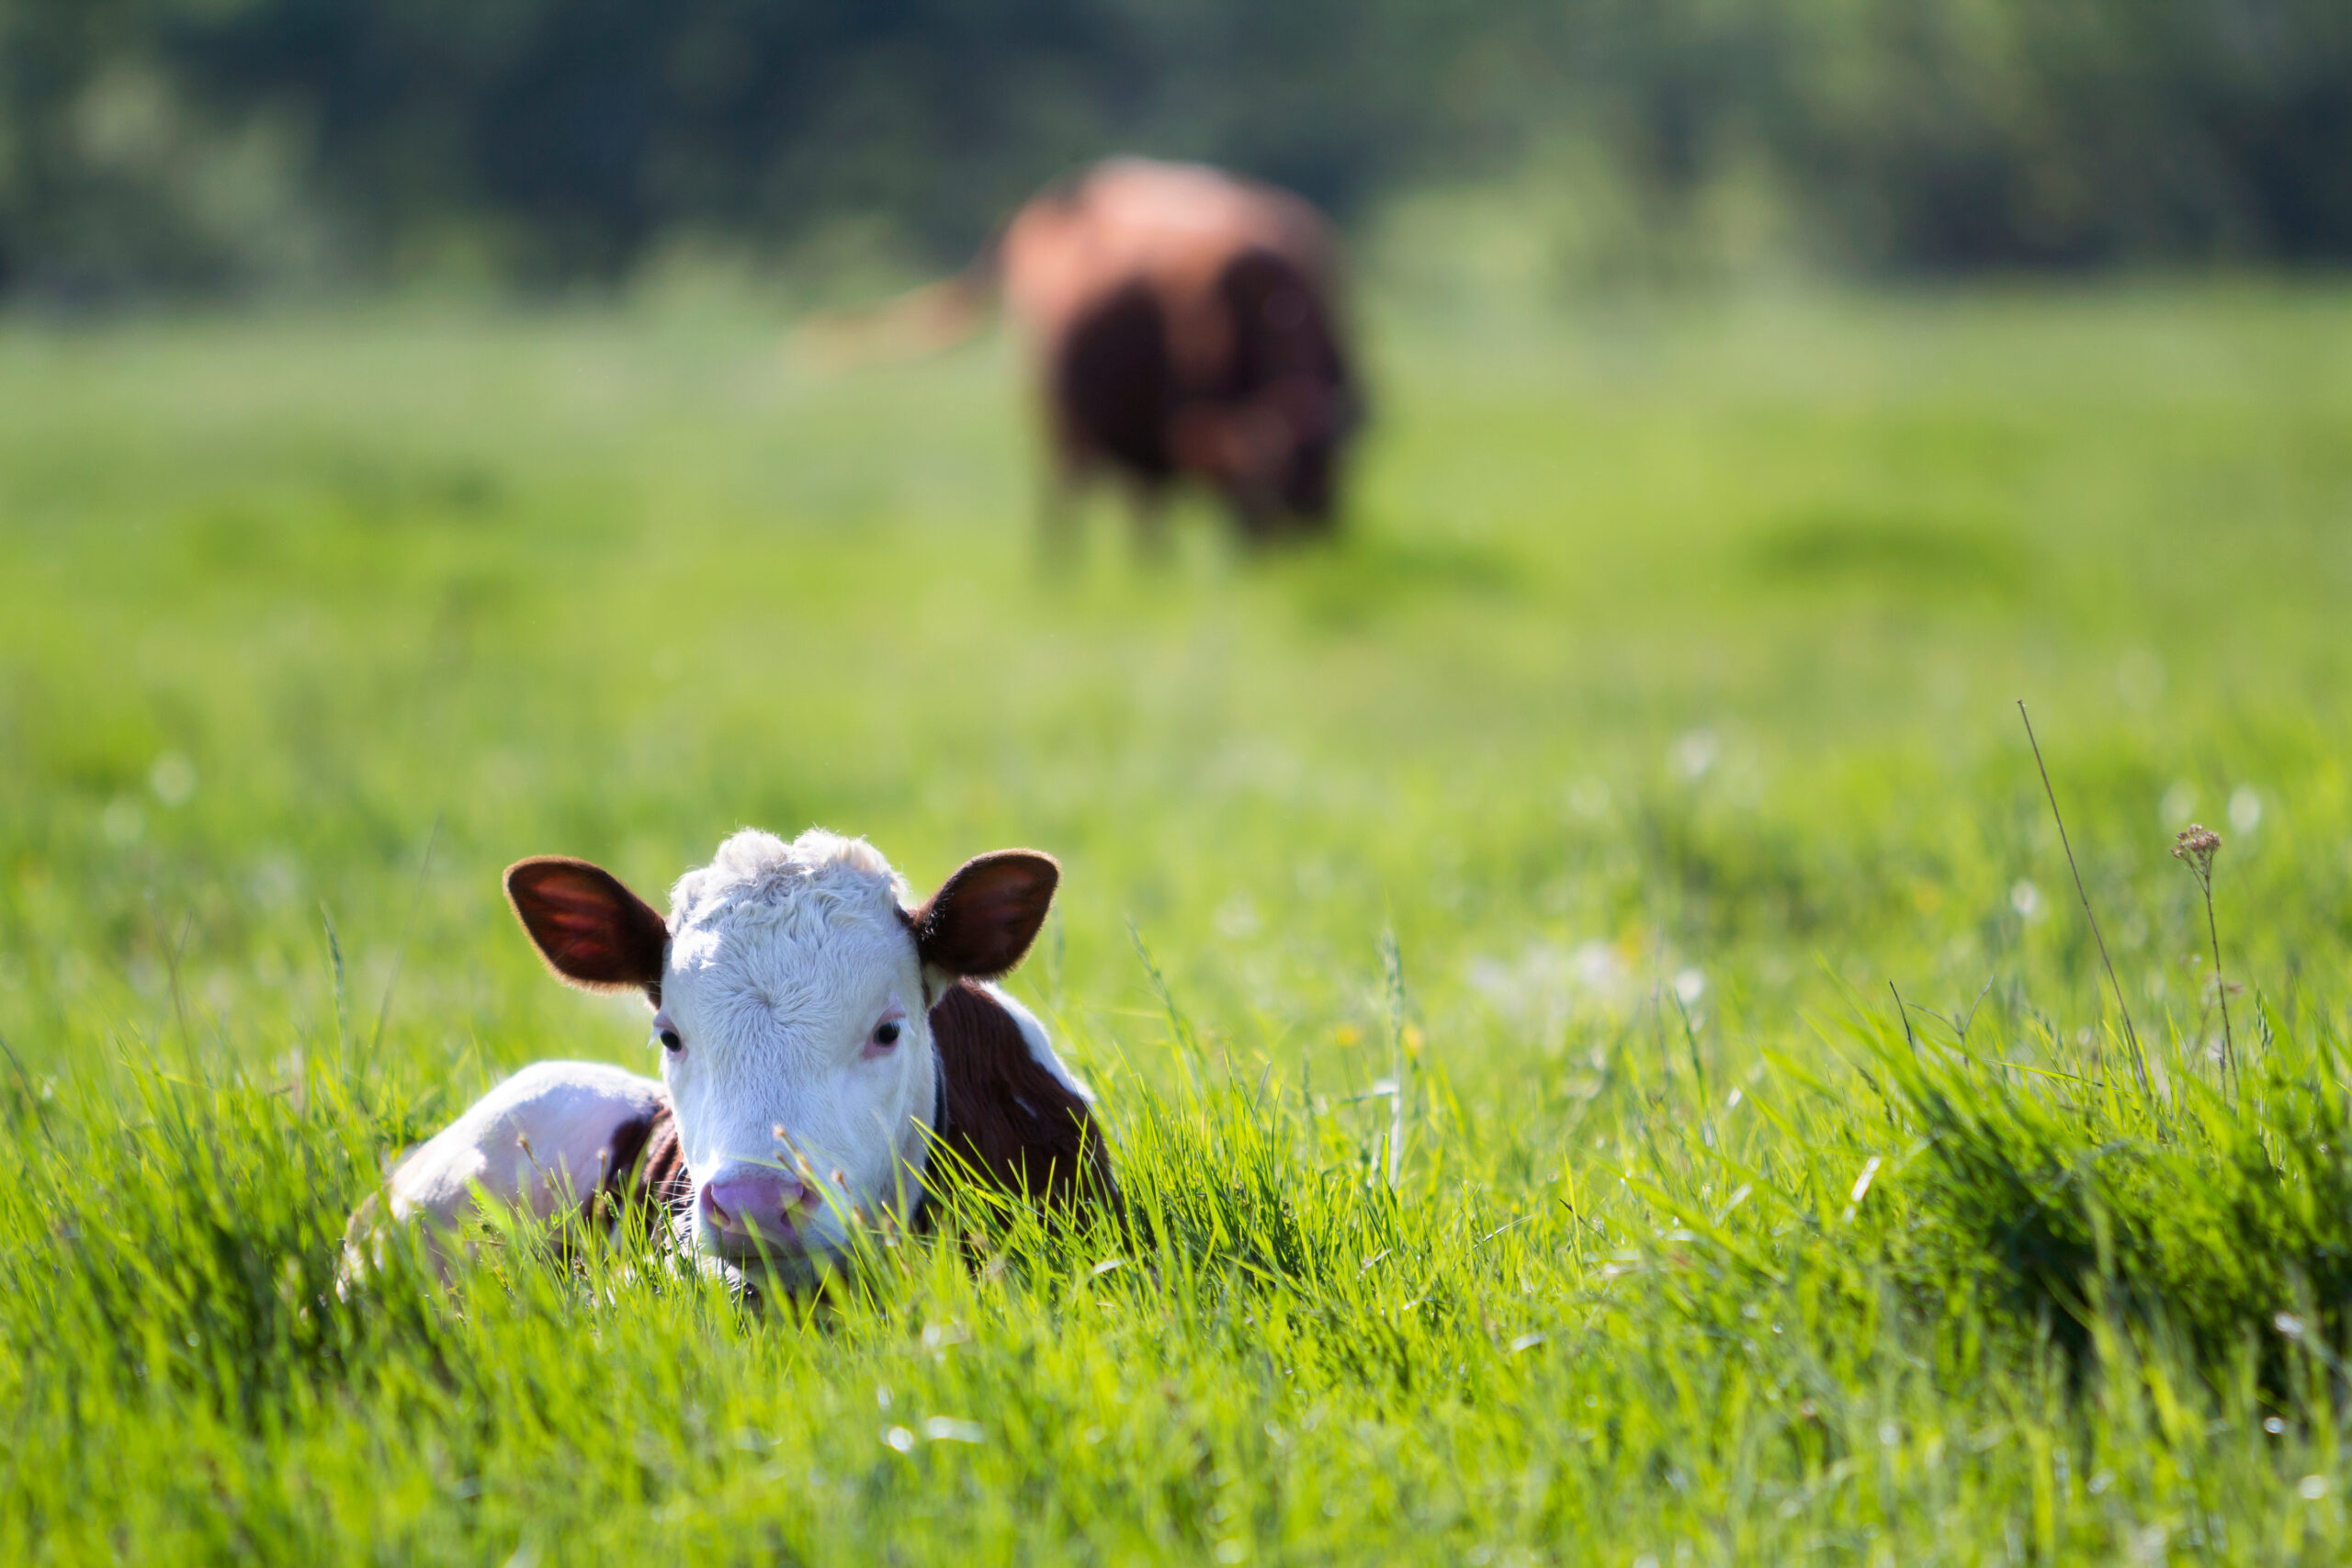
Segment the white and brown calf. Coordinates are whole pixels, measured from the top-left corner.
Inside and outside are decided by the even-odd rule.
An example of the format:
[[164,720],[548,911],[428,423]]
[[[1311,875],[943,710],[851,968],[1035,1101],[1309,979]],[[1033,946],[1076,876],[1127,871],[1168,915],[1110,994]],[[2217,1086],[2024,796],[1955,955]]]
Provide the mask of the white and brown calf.
[[[1115,1189],[1087,1089],[1058,1060],[1039,1021],[989,981],[1016,965],[1039,931],[1059,880],[1056,862],[1032,851],[1003,851],[967,862],[924,903],[909,907],[905,884],[871,845],[813,829],[789,843],[764,832],[741,830],[673,887],[666,920],[608,873],[586,862],[547,857],[517,863],[504,879],[514,910],[553,972],[592,990],[642,990],[651,1004],[659,1080],[601,1064],[546,1061],[515,1073],[399,1164],[387,1181],[390,1216],[445,1232],[482,1201],[542,1216],[643,1203],[667,1221],[673,1239],[715,1264],[805,1263],[842,1249],[860,1217],[918,1225],[942,1151],[988,1180],[1038,1202],[1110,1199]],[[375,1223],[364,1209],[354,1237]]]

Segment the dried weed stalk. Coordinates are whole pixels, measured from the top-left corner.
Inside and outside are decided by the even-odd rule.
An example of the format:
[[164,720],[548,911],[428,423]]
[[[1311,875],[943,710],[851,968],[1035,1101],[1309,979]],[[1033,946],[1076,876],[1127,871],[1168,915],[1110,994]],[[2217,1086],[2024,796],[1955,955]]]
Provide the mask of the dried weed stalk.
[[2171,853],[2187,866],[2198,882],[2208,916],[2209,937],[2212,955],[2214,982],[2224,1031],[2224,1071],[2233,1081],[2236,1077],[2233,1036],[2227,1003],[2228,987],[2222,970],[2212,897],[2212,861],[2222,841],[2218,832],[2195,822],[2177,835]]
[[2143,1054],[2125,998],[2089,899],[2086,885],[2075,859],[2049,773],[2022,699],[2017,703],[2031,747],[2078,896],[2120,1013],[2126,1040],[2131,1049],[2135,1077],[2143,1094],[2150,1090],[2150,1082]]

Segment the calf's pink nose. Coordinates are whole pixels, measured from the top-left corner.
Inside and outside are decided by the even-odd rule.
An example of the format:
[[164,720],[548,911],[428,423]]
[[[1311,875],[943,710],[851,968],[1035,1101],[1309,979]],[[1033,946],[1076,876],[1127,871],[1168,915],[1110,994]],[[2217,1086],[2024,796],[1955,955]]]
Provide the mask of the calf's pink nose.
[[791,1235],[794,1221],[810,1206],[808,1191],[797,1179],[780,1171],[755,1169],[728,1175],[705,1185],[699,1201],[705,1222],[730,1234],[748,1237],[755,1234],[772,1241]]

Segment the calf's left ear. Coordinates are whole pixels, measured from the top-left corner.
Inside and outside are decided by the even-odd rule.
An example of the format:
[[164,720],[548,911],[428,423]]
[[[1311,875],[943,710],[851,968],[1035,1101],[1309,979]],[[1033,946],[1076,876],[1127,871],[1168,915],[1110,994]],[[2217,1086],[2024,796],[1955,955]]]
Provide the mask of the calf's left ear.
[[925,969],[948,976],[989,978],[1014,968],[1029,949],[1048,911],[1058,883],[1059,867],[1053,858],[1035,851],[1007,850],[977,856],[957,869],[926,902],[907,916]]

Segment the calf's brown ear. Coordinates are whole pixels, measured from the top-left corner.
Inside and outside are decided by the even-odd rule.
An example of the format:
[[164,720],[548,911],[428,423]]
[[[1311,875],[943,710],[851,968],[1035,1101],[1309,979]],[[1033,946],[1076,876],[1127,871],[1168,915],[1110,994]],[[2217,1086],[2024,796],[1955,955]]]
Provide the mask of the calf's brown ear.
[[543,958],[559,977],[586,989],[606,991],[642,987],[658,999],[667,934],[664,919],[607,871],[589,862],[549,855],[519,861],[506,870],[504,883],[511,906]]
[[1007,850],[977,856],[953,873],[928,901],[908,915],[924,966],[952,976],[985,978],[1005,974],[1022,960],[1044,921],[1058,883],[1059,866],[1051,857],[1034,851]]

